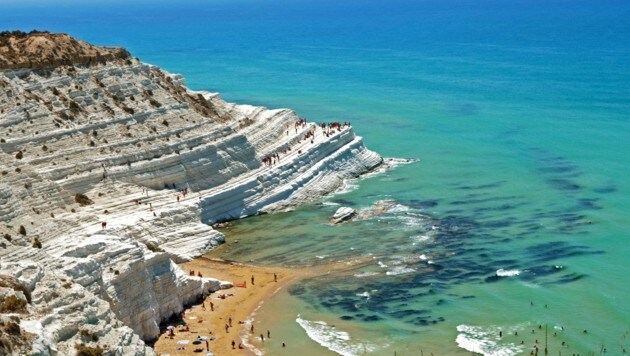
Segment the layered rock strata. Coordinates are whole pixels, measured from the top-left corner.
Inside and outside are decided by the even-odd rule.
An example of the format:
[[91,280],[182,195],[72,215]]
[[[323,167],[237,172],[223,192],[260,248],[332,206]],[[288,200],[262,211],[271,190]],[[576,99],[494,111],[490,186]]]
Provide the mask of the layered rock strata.
[[[149,354],[153,351],[142,342],[159,336],[159,324],[202,295],[231,285],[211,278],[188,275],[175,264],[206,253],[225,239],[210,224],[304,204],[338,188],[345,179],[357,176],[383,163],[380,156],[367,149],[349,125],[326,130],[313,123],[300,123],[296,113],[286,109],[276,110],[224,102],[217,93],[189,91],[182,77],[130,57],[125,50],[91,46],[65,35],[33,33],[17,38],[5,33],[0,44],[0,234],[0,273],[28,288],[31,300],[24,309],[11,314],[20,318],[21,331],[30,338],[33,352],[41,354],[72,354],[77,346],[100,347],[110,354]],[[33,59],[34,47],[42,55]]]

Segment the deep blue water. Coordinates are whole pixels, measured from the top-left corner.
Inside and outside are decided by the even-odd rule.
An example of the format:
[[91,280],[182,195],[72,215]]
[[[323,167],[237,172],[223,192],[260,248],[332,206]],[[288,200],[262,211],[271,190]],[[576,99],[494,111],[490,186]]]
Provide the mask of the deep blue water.
[[[316,355],[325,351],[306,337],[305,328],[319,327],[308,322],[324,320],[351,334],[351,340],[338,347],[351,353],[374,346],[374,353],[397,350],[415,355],[419,348],[441,354],[458,353],[457,344],[490,354],[528,352],[541,334],[522,336],[527,344],[520,348],[518,338],[497,340],[496,330],[511,330],[523,335],[540,324],[565,327],[554,340],[552,351],[589,353],[605,343],[611,353],[620,354],[630,328],[628,243],[630,196],[630,1],[241,1],[157,1],[65,2],[53,5],[35,1],[0,3],[1,29],[37,29],[68,33],[95,44],[124,46],[142,60],[184,75],[191,89],[218,91],[229,101],[295,109],[300,115],[316,121],[350,121],[369,147],[387,157],[420,157],[420,162],[359,182],[356,190],[291,213],[246,219],[227,234],[241,241],[225,250],[226,257],[270,265],[302,265],[317,262],[319,255],[331,260],[373,254],[380,263],[356,273],[379,273],[372,277],[333,276],[308,282],[282,296],[266,313],[291,310],[280,316],[261,315],[262,320],[276,320],[276,334],[291,337],[293,344]],[[325,223],[338,204],[364,208],[384,198],[394,200],[405,208],[374,219],[334,228]],[[496,276],[499,269],[520,272],[513,276]],[[271,343],[265,348],[272,353],[282,351]],[[300,312],[303,326],[294,321]],[[271,226],[274,234],[260,233]]]

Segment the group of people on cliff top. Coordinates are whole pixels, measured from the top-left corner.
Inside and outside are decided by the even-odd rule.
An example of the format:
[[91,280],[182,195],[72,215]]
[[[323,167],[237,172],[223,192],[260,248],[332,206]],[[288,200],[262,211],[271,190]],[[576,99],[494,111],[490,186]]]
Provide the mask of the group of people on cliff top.
[[[336,132],[341,132],[344,128],[352,126],[349,122],[333,122],[329,123],[320,123],[318,126],[322,129],[323,133],[328,138]],[[280,162],[280,156],[278,153],[274,153],[261,159],[262,163],[267,166],[272,166]],[[313,145],[316,131],[314,130],[309,130],[303,137],[298,140],[298,144],[305,140],[310,139]],[[305,128],[307,123],[306,119],[300,117],[294,124],[296,135],[298,132],[298,128]],[[292,150],[289,145],[281,152],[286,155]],[[287,136],[289,135],[288,129],[286,132]],[[299,149],[298,154],[303,153]]]

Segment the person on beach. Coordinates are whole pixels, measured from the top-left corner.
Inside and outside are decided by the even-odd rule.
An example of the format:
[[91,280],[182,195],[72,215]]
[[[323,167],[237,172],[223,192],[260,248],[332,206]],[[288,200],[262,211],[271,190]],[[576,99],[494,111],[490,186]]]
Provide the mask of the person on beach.
[[287,346],[286,345],[285,342],[282,342],[282,346],[283,348]]
[[206,344],[206,350],[209,350],[209,342],[206,338],[205,342]]
[[231,345],[232,345],[232,349],[235,349],[235,346],[236,344],[234,340],[232,340]]
[[243,343],[239,343],[238,347],[239,349],[243,349],[244,348],[242,344]]
[[267,338],[270,339],[270,332],[271,331],[267,330]]
[[225,324],[225,329],[226,333],[229,333],[229,325],[227,324]]
[[210,305],[211,311],[214,311],[214,305],[212,301],[211,300]]
[[228,320],[229,326],[232,327],[232,317],[230,316],[229,315]]
[[255,279],[253,275],[251,277],[251,284],[254,285],[255,285]]
[[260,334],[261,343],[262,342],[264,342],[264,338],[263,334]]
[[250,328],[250,332],[253,333],[254,333],[254,325],[252,324]]
[[205,302],[206,301],[202,302],[202,310],[204,310],[205,312],[206,308],[205,306]]
[[101,223],[102,229],[105,229],[107,224],[107,222],[103,222]]
[[274,273],[274,282],[277,282],[277,275],[278,274]]

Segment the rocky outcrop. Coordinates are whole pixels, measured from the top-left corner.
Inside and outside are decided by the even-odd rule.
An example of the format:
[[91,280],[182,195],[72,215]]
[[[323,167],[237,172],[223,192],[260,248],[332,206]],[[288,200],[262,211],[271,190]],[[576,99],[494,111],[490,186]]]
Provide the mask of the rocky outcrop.
[[[230,285],[214,279],[188,276],[175,264],[204,254],[225,240],[222,234],[212,229],[211,224],[260,213],[285,209],[311,201],[339,187],[345,179],[355,177],[381,164],[382,158],[364,147],[362,141],[347,124],[323,127],[302,121],[293,111],[227,103],[216,93],[190,91],[183,84],[183,78],[114,51],[103,60],[82,61],[103,48],[82,47],[74,52],[71,66],[52,61],[40,63],[47,68],[32,69],[24,60],[13,60],[0,74],[0,271],[26,287],[32,296],[19,326],[34,335],[33,352],[41,354],[72,354],[76,344],[101,347],[113,354],[127,355],[152,353],[143,342],[159,336],[159,323],[202,295]],[[48,34],[54,43],[43,48],[65,48],[66,38]],[[33,58],[19,45],[12,45],[18,52],[10,58]],[[9,39],[9,43],[31,43],[38,35]]]
[[331,219],[331,223],[334,224],[339,224],[350,220],[356,215],[356,211],[353,209],[349,207],[340,207],[334,214]]

